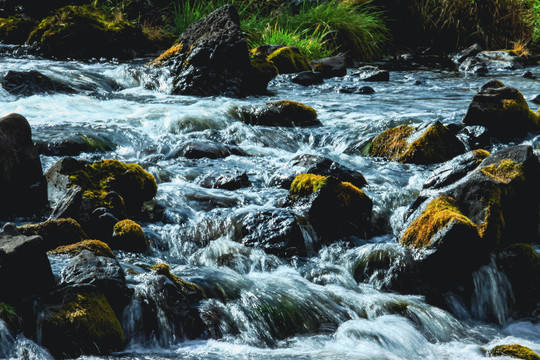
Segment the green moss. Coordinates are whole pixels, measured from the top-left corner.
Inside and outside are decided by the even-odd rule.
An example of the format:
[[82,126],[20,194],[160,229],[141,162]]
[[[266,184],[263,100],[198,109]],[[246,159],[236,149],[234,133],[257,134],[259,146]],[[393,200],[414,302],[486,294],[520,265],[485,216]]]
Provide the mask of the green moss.
[[22,325],[22,319],[18,315],[15,307],[9,304],[0,301],[0,320],[3,320],[10,329],[15,330],[20,329]]
[[157,189],[157,185],[153,176],[137,164],[128,164],[115,160],[103,160],[85,166],[82,170],[76,171],[69,176],[72,184],[80,186],[84,191],[84,196],[92,200],[95,206],[102,206],[106,204],[105,197],[109,191],[116,191],[125,201],[126,209],[129,214],[138,213],[143,202],[150,200],[156,195]]
[[0,40],[6,43],[19,44],[24,44],[35,25],[35,22],[29,19],[19,15],[15,15],[7,18],[0,18]]
[[98,256],[102,256],[111,258],[115,258],[115,255],[107,244],[99,240],[84,240],[74,244],[62,246],[50,251],[51,254],[57,254],[55,255],[63,254],[71,256],[76,256],[84,250],[88,250],[92,252]]
[[502,183],[507,184],[513,180],[524,180],[525,177],[523,168],[523,164],[516,164],[514,161],[506,159],[507,160],[502,160],[498,163],[484,167],[480,170],[483,174],[494,180]]
[[531,360],[540,360],[540,356],[529,348],[521,345],[515,344],[510,345],[499,345],[494,347],[489,353],[490,356],[497,357],[504,356],[518,359]]
[[321,188],[327,185],[328,177],[319,175],[311,174],[298,174],[295,178],[291,185],[290,190],[290,195],[291,197],[311,195],[317,191]]
[[394,128],[388,129],[374,138],[369,149],[369,155],[375,157],[382,157],[391,160],[399,159],[400,157],[406,150],[409,145],[408,138],[414,133],[414,127],[409,125],[402,125]]
[[62,219],[48,220],[42,223],[36,224],[29,224],[17,227],[18,231],[22,234],[27,236],[34,235],[38,235],[42,237],[44,241],[46,250],[51,250],[62,245],[74,244],[88,238],[84,231],[81,227],[78,222],[71,218],[60,218]]
[[431,245],[437,234],[451,224],[456,221],[476,231],[476,226],[472,223],[470,219],[463,215],[453,198],[446,196],[440,196],[429,203],[426,208],[418,218],[413,221],[403,234],[400,241],[402,244],[418,248],[424,248]]
[[110,248],[135,252],[146,252],[149,248],[149,244],[147,239],[141,226],[133,221],[128,219],[120,221],[114,225],[112,239],[110,244]]
[[274,64],[280,74],[294,73],[311,70],[308,59],[296,48],[288,46],[286,46],[276,50],[267,57],[268,61]]
[[161,263],[153,265],[152,270],[158,274],[166,276],[170,280],[181,290],[184,292],[195,292],[200,293],[202,297],[205,297],[204,292],[201,287],[193,283],[188,282],[176,275],[171,273],[169,265],[164,263]]

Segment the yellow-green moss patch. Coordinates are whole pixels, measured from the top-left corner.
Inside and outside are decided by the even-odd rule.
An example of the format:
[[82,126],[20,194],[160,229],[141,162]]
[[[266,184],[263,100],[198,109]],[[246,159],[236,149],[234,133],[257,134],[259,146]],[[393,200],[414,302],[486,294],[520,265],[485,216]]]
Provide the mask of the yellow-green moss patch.
[[440,196],[429,203],[426,208],[418,218],[414,220],[402,235],[401,240],[402,244],[418,248],[424,248],[430,245],[434,239],[437,233],[456,221],[466,226],[476,230],[476,226],[472,223],[470,219],[463,215],[453,198],[446,196]]
[[158,57],[152,61],[151,60],[150,65],[156,66],[160,66],[168,60],[173,57],[177,56],[181,54],[183,49],[183,43],[179,43],[174,45],[164,52]]
[[518,344],[514,344],[510,345],[499,345],[494,347],[489,353],[490,356],[496,357],[500,357],[504,356],[518,359],[531,360],[540,360],[540,356],[529,348]]
[[296,48],[290,46],[286,46],[278,49],[273,52],[267,57],[268,61],[272,62],[278,70],[280,74],[294,73],[298,72],[311,70],[308,59]]
[[314,193],[318,190],[323,187],[327,184],[328,177],[319,175],[311,174],[298,174],[295,178],[291,185],[290,190],[290,196],[292,197],[309,195]]
[[409,145],[408,139],[414,131],[414,127],[410,125],[402,125],[394,128],[388,129],[374,138],[369,150],[369,155],[375,157],[382,157],[390,160],[394,160],[400,157],[406,150]]
[[115,255],[107,244],[99,240],[84,240],[75,244],[61,246],[49,252],[52,254],[57,254],[55,255],[63,254],[71,256],[75,256],[84,250],[88,250],[92,252],[98,256],[102,256],[111,258],[115,258]]
[[35,25],[35,22],[31,20],[20,15],[17,15],[6,18],[0,18],[0,40],[6,43],[19,44],[24,44]]
[[519,179],[524,180],[525,174],[524,176],[523,164],[517,164],[511,160],[505,159],[496,164],[490,165],[482,168],[481,171],[483,174],[489,177],[494,180],[507,184],[515,179]]
[[113,230],[112,239],[110,244],[113,249],[125,250],[135,252],[146,252],[149,248],[149,244],[147,239],[141,226],[135,222],[129,219],[120,221],[114,225]]
[[484,160],[486,158],[491,155],[488,151],[481,149],[477,149],[472,151],[473,156],[477,159],[478,162],[480,162]]
[[202,288],[195,284],[186,281],[180,277],[170,272],[170,266],[164,263],[161,263],[153,265],[152,270],[158,274],[166,276],[170,280],[180,289],[184,292],[198,292],[203,296],[204,292]]

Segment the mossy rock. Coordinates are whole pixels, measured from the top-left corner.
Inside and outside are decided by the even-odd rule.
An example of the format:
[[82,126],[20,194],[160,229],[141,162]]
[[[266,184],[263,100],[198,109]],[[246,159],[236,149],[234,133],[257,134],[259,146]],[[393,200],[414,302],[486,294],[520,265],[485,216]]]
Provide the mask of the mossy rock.
[[181,43],[177,43],[172,46],[161,54],[155,59],[150,62],[149,65],[158,67],[165,66],[168,62],[169,60],[173,59],[183,53],[183,44]]
[[241,121],[250,125],[267,126],[296,127],[303,127],[318,126],[322,124],[317,118],[316,110],[310,106],[295,101],[286,100],[268,101],[264,107],[241,107],[232,109],[233,115],[238,116]]
[[204,292],[202,288],[196,284],[185,281],[184,279],[170,272],[170,266],[164,263],[160,263],[152,266],[152,270],[156,273],[162,275],[166,277],[174,283],[178,289],[187,294],[191,294],[192,297],[196,298],[201,299],[206,297]]
[[518,344],[514,344],[510,345],[499,345],[495,347],[488,352],[491,357],[509,357],[518,359],[529,360],[540,360],[540,356],[529,348]]
[[124,334],[120,323],[113,310],[104,295],[96,291],[82,291],[68,297],[63,303],[47,308],[40,320],[42,339],[42,344],[56,356],[64,356],[77,357],[82,354],[108,354],[112,351],[121,349],[124,345]]
[[141,226],[132,220],[127,219],[120,221],[114,225],[112,237],[109,244],[112,249],[129,251],[132,252],[145,252],[149,250],[149,244],[147,239]]
[[364,235],[372,212],[373,202],[362,190],[347,182],[342,182],[331,176],[323,176],[311,174],[298,174],[292,183],[289,192],[289,198],[295,203],[302,204],[307,203],[309,221],[318,233],[327,238],[332,238],[354,234]]
[[51,254],[60,255],[68,255],[71,257],[77,256],[79,254],[84,250],[89,250],[97,256],[109,257],[110,258],[116,258],[110,247],[105,243],[99,240],[84,240],[74,244],[61,246],[48,252]]
[[491,136],[502,139],[506,139],[514,137],[523,137],[529,132],[536,132],[540,131],[540,114],[537,113],[530,109],[522,93],[513,87],[507,87],[499,81],[490,81],[484,85],[474,97],[462,122],[467,125],[479,125],[487,128]]
[[271,80],[277,76],[278,70],[275,65],[271,62],[267,60],[266,56],[262,55],[256,55],[251,57],[250,61],[251,65],[251,72],[248,76],[247,82],[249,83],[248,87],[255,93],[262,93],[266,92],[267,85]]
[[61,218],[63,219],[50,220],[37,224],[28,224],[17,227],[17,230],[22,234],[27,236],[38,235],[42,237],[44,241],[46,251],[51,250],[63,245],[67,245],[77,243],[87,238],[86,234],[77,221],[71,218]]
[[278,49],[271,53],[267,58],[268,61],[274,64],[280,74],[297,73],[303,71],[308,71],[312,69],[306,56],[302,54],[298,48],[291,46],[286,46]]
[[30,19],[20,15],[15,15],[7,18],[0,18],[0,41],[10,44],[24,44],[26,41],[30,33],[36,25],[34,21]]
[[133,46],[141,47],[141,44],[145,44],[145,38],[141,30],[132,25],[129,21],[114,19],[98,9],[90,5],[80,6],[73,6],[69,5],[57,10],[54,15],[44,18],[28,37],[27,44],[37,43],[44,55],[63,58],[71,57],[76,58],[111,57],[127,58],[132,57],[134,51]]
[[150,200],[156,195],[157,189],[157,185],[153,176],[137,164],[128,164],[115,160],[104,160],[87,164],[81,169],[76,169],[68,174],[72,186],[77,185],[81,187],[84,192],[83,196],[91,200],[95,207],[107,205],[106,197],[109,192],[114,191],[120,195],[125,203],[126,210],[129,215],[138,214],[143,203]]
[[426,129],[422,128],[416,128],[410,125],[402,125],[385,131],[373,139],[368,151],[369,155],[375,157],[381,157],[389,160],[407,163],[419,164],[423,165],[444,162],[453,158],[456,156],[465,152],[465,147],[461,141],[445,126],[441,123],[437,121]]

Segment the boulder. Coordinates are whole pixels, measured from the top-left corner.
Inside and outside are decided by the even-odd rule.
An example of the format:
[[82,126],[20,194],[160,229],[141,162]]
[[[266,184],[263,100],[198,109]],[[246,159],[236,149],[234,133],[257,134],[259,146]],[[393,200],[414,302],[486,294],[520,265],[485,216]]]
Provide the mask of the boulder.
[[307,256],[313,249],[315,244],[306,244],[298,217],[288,210],[282,209],[275,209],[266,211],[250,213],[241,220],[242,226],[241,232],[243,245],[263,249],[266,253],[285,258],[289,258],[295,256]]
[[333,177],[310,174],[300,174],[294,179],[289,191],[289,198],[294,205],[301,209],[305,209],[308,220],[318,234],[324,238],[330,240],[349,235],[365,236],[368,231],[368,225],[372,212],[373,202],[363,191],[350,183],[340,181]]
[[116,350],[121,350],[124,346],[124,333],[121,325],[106,297],[94,285],[75,285],[61,288],[50,294],[40,306],[42,310],[38,322],[38,331],[41,335],[41,344],[48,349],[55,358],[63,358],[67,357],[74,358],[84,355],[106,355]]
[[248,75],[246,87],[256,94],[262,94],[266,93],[266,89],[269,82],[278,75],[278,70],[274,64],[267,59],[267,56],[263,55],[253,55],[250,60],[251,64],[251,68]]
[[371,82],[384,82],[390,80],[390,73],[386,70],[381,70],[373,66],[368,65],[358,68],[358,74],[361,80]]
[[302,71],[294,76],[291,80],[294,83],[296,83],[303,86],[307,86],[319,84],[323,83],[323,78],[322,74],[318,72],[308,71]]
[[239,173],[235,172],[233,173],[227,173],[216,175],[211,175],[206,177],[202,179],[199,183],[202,187],[209,188],[213,188],[229,190],[236,190],[241,188],[250,187],[250,182],[248,176],[246,172]]
[[47,255],[44,246],[42,237],[34,236],[14,235],[2,233],[0,236],[0,286],[2,290],[0,293],[0,299],[10,301],[18,301],[25,297],[44,293],[51,290],[55,286],[55,281]]
[[0,119],[0,171],[2,175],[0,181],[0,216],[26,216],[40,213],[48,207],[47,187],[39,156],[32,141],[31,129],[27,120],[19,114],[10,114]]
[[372,87],[368,86],[353,87],[351,86],[338,86],[335,91],[338,93],[357,94],[370,95],[375,93],[375,91]]
[[507,357],[526,360],[540,360],[540,356],[535,352],[529,348],[518,344],[513,344],[509,345],[500,345],[496,346],[488,352],[490,357]]
[[257,61],[252,67],[245,37],[242,32],[238,13],[234,5],[226,5],[211,13],[206,17],[190,25],[181,35],[175,45],[151,63],[152,65],[170,67],[174,76],[172,93],[183,95],[210,96],[221,95],[237,97],[253,93],[258,93],[265,89],[273,71],[267,65],[263,69]]
[[310,106],[298,102],[287,100],[282,100],[278,101],[268,101],[264,107],[239,107],[237,114],[240,120],[250,125],[269,126],[294,127],[305,127],[322,125],[318,119],[316,111]]
[[51,250],[63,245],[74,244],[88,238],[81,226],[75,220],[70,218],[64,219],[49,220],[38,224],[29,224],[17,227],[17,230],[22,234],[27,236],[38,235],[42,237],[45,249],[47,251]]
[[444,162],[453,158],[456,156],[465,152],[465,148],[462,142],[445,126],[438,121],[430,125],[415,127],[411,125],[403,125],[393,128],[387,130],[375,137],[369,147],[368,154],[374,157],[380,157],[390,160],[404,163],[423,164],[430,164]]
[[223,144],[218,142],[207,140],[192,140],[183,145],[179,150],[168,156],[169,158],[176,157],[178,154],[189,159],[199,159],[203,158],[216,159],[224,158],[232,155],[243,156],[248,156],[240,147]]
[[79,255],[83,250],[87,250],[93,253],[94,255],[104,257],[115,258],[115,255],[107,244],[99,240],[84,240],[73,244],[60,246],[54,249],[49,251],[50,254],[59,255],[66,255],[72,257]]
[[347,73],[347,60],[345,56],[341,55],[315,60],[310,62],[312,67],[313,71],[320,72],[324,78],[341,77],[345,76]]
[[[77,6],[70,5],[57,10],[56,14],[45,18],[41,22],[31,33],[28,38],[27,43],[31,45],[35,43],[43,54],[50,57],[87,59],[95,57],[100,58],[131,58],[134,54],[135,50],[139,50],[142,44],[145,44],[145,39],[141,30],[137,28],[128,21],[110,18],[104,13],[91,5]],[[133,45],[139,47],[139,49],[133,49]]]
[[15,15],[4,18],[0,18],[0,41],[7,44],[19,44],[21,45],[25,43],[30,33],[34,28],[36,24],[33,20],[27,17],[20,15]]
[[149,250],[149,243],[141,226],[133,221],[128,219],[120,221],[114,225],[112,237],[109,243],[112,249],[119,250],[123,250],[133,252],[145,252]]
[[529,132],[536,132],[540,130],[540,114],[531,110],[521,92],[514,88],[505,86],[500,81],[492,80],[483,85],[479,92],[473,97],[463,121],[464,125],[479,125],[487,128],[491,136],[501,139],[506,139],[516,137],[523,137]]
[[115,145],[107,136],[99,134],[84,134],[80,133],[74,134],[67,134],[63,133],[58,136],[51,136],[48,134],[47,138],[42,140],[38,138],[35,142],[39,154],[50,156],[77,156],[83,153],[102,153],[114,150]]
[[12,95],[25,96],[31,96],[36,94],[51,93],[61,93],[72,94],[77,92],[69,86],[61,82],[48,77],[35,70],[25,71],[17,71],[9,70],[0,83],[3,89]]
[[311,67],[308,60],[306,56],[302,54],[298,48],[293,46],[285,46],[279,48],[268,55],[267,59],[277,68],[279,74],[298,73],[304,71],[310,71]]

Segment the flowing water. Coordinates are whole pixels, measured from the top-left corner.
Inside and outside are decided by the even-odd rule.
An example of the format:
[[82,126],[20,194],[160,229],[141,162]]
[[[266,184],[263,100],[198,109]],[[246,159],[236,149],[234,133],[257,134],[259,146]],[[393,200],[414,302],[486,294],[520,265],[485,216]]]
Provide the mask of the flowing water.
[[[396,237],[403,228],[402,216],[419,192],[433,166],[404,165],[361,156],[361,148],[365,141],[386,129],[405,123],[420,123],[438,120],[445,124],[459,123],[478,88],[492,77],[521,90],[529,101],[540,91],[539,82],[521,77],[521,71],[504,71],[485,77],[466,75],[444,67],[392,70],[390,83],[370,83],[376,92],[371,95],[340,93],[337,89],[365,86],[354,73],[309,88],[291,83],[287,76],[279,76],[268,85],[272,95],[235,99],[218,97],[204,98],[169,95],[170,81],[165,70],[151,70],[141,61],[126,64],[95,62],[88,63],[5,57],[0,59],[0,77],[10,70],[36,70],[79,89],[78,95],[52,94],[19,98],[0,90],[1,117],[15,111],[30,120],[34,140],[61,140],[77,134],[98,138],[112,146],[104,153],[82,153],[76,157],[89,160],[108,158],[140,163],[158,179],[158,199],[165,207],[165,223],[142,223],[145,231],[155,244],[150,255],[116,254],[124,267],[140,274],[128,276],[129,285],[134,288],[134,298],[121,319],[128,343],[126,350],[109,357],[83,357],[87,359],[464,359],[484,359],[486,350],[501,343],[519,343],[540,352],[540,326],[534,321],[517,321],[507,316],[513,301],[510,283],[493,262],[474,274],[475,295],[470,309],[457,299],[449,299],[452,313],[427,304],[422,297],[382,291],[395,268],[412,255],[397,244]],[[363,173],[369,184],[364,190],[373,200],[375,214],[388,214],[391,226],[387,234],[369,239],[354,239],[354,247],[340,243],[326,246],[309,259],[283,260],[237,242],[237,221],[248,214],[275,209],[286,197],[288,191],[273,185],[275,178],[292,158],[302,154],[321,154]],[[152,280],[148,268],[159,261],[169,263],[173,273],[202,286],[220,288],[227,300],[203,299],[199,310],[203,319],[213,324],[212,333],[196,341],[177,337],[168,314],[160,308],[159,295],[146,285]],[[281,98],[298,101],[315,107],[323,126],[312,128],[273,128],[249,126],[237,120],[234,109],[239,106],[260,104]],[[177,155],[179,148],[188,141],[204,139],[241,147],[249,156],[191,160]],[[0,321],[0,357],[28,359],[51,358],[41,346],[21,336],[14,338]],[[233,191],[202,188],[203,179],[225,173],[247,173],[251,186]],[[140,302],[150,299],[155,304],[158,330],[150,337],[141,335]],[[369,266],[370,258],[385,257],[388,267],[369,272],[360,284],[352,277],[358,265]],[[60,256],[49,256],[55,273],[59,275],[67,260]],[[41,156],[45,171],[60,158],[56,156]],[[536,146],[540,140],[532,136],[522,141]],[[304,228],[306,240],[316,241],[309,230]],[[494,150],[508,145],[494,144]]]

